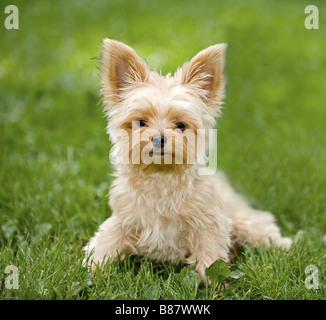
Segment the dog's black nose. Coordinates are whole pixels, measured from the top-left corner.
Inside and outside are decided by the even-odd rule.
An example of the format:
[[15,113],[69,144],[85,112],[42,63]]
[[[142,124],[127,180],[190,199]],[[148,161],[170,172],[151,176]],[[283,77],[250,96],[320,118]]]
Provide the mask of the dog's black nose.
[[156,135],[152,137],[152,142],[155,148],[163,148],[164,146],[167,142],[167,138],[164,136],[158,135]]

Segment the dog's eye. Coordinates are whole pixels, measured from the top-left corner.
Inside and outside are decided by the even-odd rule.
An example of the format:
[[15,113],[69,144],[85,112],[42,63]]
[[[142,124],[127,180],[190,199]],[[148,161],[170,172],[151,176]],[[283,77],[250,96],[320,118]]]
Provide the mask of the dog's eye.
[[185,124],[181,122],[177,122],[179,123],[176,123],[176,128],[180,129],[184,129],[185,128]]
[[144,120],[139,120],[139,127],[145,127],[146,125],[146,121]]

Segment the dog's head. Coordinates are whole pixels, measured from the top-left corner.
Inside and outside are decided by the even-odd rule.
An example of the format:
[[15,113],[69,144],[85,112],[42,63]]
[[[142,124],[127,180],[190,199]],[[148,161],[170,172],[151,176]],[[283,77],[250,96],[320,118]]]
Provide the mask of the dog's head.
[[206,149],[199,146],[205,145],[205,130],[213,128],[215,124],[215,118],[219,115],[224,95],[225,80],[223,76],[225,44],[219,44],[208,47],[178,69],[174,75],[163,76],[155,72],[151,72],[146,62],[136,54],[134,50],[128,46],[115,40],[105,39],[101,57],[101,73],[102,93],[109,122],[108,129],[113,145],[111,152],[111,159],[116,163],[128,163],[144,170],[174,170],[179,167],[185,167],[204,161]]

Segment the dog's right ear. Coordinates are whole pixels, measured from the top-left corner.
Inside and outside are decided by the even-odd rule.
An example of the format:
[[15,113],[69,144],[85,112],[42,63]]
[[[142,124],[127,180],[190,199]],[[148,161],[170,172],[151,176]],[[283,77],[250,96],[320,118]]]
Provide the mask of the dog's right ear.
[[121,42],[114,40],[104,39],[101,57],[101,73],[102,93],[105,100],[111,104],[117,103],[122,100],[121,95],[123,90],[135,84],[147,81],[149,74],[149,68],[146,62],[136,54],[136,52],[130,47]]
[[192,90],[201,89],[201,95],[207,105],[213,106],[213,109],[219,109],[219,105],[223,104],[225,82],[224,75],[225,53],[227,45],[222,43],[211,46],[201,51],[188,62],[187,62],[182,66],[180,75],[181,83],[185,85],[191,85],[194,89]]

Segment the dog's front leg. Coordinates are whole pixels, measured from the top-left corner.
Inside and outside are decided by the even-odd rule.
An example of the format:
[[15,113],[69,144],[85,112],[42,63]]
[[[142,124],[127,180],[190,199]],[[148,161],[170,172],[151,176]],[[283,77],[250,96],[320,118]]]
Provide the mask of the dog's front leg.
[[191,247],[190,251],[192,252],[190,256],[186,258],[186,263],[192,265],[196,265],[196,270],[201,276],[205,280],[206,278],[205,269],[209,267],[211,264],[220,259],[226,262],[230,261],[228,251],[229,253],[230,240],[228,236],[227,237],[214,233],[212,233],[208,230],[203,230],[195,233],[190,243]]
[[123,260],[127,252],[133,251],[133,246],[130,240],[130,236],[127,236],[122,225],[121,221],[118,216],[112,216],[105,221],[100,225],[99,230],[90,241],[84,249],[85,253],[85,257],[84,262],[85,262],[94,269],[96,266],[101,267],[109,260],[115,260],[119,259]]

